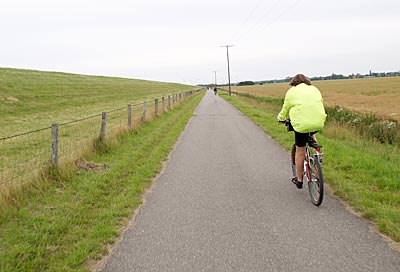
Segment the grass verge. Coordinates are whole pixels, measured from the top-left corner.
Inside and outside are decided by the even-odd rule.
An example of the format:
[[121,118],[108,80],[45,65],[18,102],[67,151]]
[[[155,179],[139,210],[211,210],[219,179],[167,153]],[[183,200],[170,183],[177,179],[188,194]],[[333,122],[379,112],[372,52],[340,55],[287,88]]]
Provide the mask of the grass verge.
[[161,169],[163,163],[203,95],[195,95],[171,111],[142,126],[136,132],[123,134],[119,138],[119,145],[112,148],[104,147],[98,154],[86,159],[99,164],[103,164],[107,166],[104,171],[100,173],[75,169],[70,172],[55,177],[52,182],[42,186],[30,195],[19,209],[11,208],[0,216],[0,271],[89,271],[89,261],[101,258],[107,251],[107,245],[113,243],[119,235],[120,228],[124,226],[142,201],[142,194],[150,185],[153,179]]
[[[323,131],[317,135],[320,143],[325,146],[324,176],[326,181],[334,191],[334,193],[349,203],[361,215],[375,223],[380,232],[400,243],[400,184],[399,180],[400,174],[400,163],[399,148],[395,146],[361,139],[355,132],[350,131],[334,122],[328,122]],[[289,151],[294,140],[292,133],[288,133],[285,127],[277,125],[276,116],[280,109],[279,105],[275,103],[261,103],[249,98],[244,97],[221,95],[228,101],[250,118],[273,138]]]

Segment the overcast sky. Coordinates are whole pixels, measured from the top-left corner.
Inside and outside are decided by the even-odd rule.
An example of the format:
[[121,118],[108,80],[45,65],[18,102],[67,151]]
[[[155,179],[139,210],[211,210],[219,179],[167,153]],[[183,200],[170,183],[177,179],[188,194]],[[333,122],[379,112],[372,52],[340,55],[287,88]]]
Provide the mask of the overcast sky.
[[214,71],[217,71],[217,83],[227,82],[227,68],[226,49],[221,45],[234,45],[229,51],[232,82],[281,78],[300,73],[312,76],[333,74],[366,73],[370,71],[400,71],[400,0],[340,0],[332,1],[308,0],[128,0],[0,0],[0,67],[7,67],[145,79],[193,84],[214,82]]

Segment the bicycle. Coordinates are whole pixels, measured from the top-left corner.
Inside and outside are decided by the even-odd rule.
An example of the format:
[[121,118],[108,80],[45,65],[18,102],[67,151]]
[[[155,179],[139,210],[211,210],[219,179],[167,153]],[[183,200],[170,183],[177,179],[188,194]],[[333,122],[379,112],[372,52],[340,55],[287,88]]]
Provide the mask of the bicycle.
[[[322,204],[324,193],[324,186],[322,170],[323,156],[323,146],[316,144],[310,136],[306,144],[305,160],[304,160],[302,177],[303,176],[303,180],[307,181],[308,186],[311,199],[312,203],[316,206],[318,206]],[[291,159],[293,176],[296,178],[297,174],[295,162],[296,152],[296,146],[294,143],[291,152]],[[288,127],[292,125],[288,119],[284,121],[279,121],[279,123],[284,123],[288,128],[288,131],[293,131]]]

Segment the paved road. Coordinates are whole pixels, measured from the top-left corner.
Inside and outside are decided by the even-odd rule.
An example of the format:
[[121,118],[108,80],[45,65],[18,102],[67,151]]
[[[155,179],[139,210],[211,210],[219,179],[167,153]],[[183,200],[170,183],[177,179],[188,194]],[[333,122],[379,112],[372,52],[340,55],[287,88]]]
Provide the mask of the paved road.
[[289,182],[291,173],[288,154],[248,119],[221,98],[209,92],[205,96],[172,153],[164,171],[156,181],[130,228],[125,232],[121,241],[100,271],[291,271],[400,271],[400,254],[392,250],[381,236],[372,231],[370,224],[352,214],[336,199],[328,196],[319,208],[313,206],[309,199],[307,188],[299,191]]

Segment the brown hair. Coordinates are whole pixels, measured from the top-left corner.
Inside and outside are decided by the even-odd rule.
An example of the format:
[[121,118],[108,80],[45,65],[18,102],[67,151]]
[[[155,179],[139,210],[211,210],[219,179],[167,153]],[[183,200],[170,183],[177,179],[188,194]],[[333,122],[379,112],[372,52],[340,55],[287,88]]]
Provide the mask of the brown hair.
[[311,85],[311,81],[305,76],[302,74],[298,74],[294,77],[293,77],[289,84],[291,86],[296,86],[302,83],[304,83],[308,85]]

